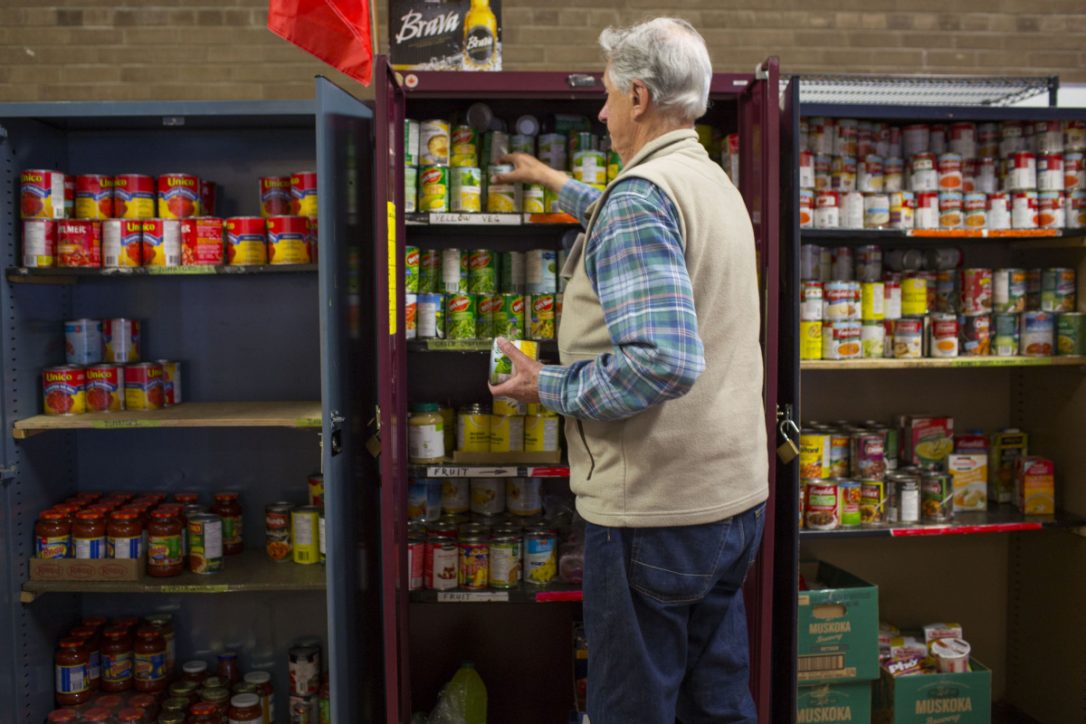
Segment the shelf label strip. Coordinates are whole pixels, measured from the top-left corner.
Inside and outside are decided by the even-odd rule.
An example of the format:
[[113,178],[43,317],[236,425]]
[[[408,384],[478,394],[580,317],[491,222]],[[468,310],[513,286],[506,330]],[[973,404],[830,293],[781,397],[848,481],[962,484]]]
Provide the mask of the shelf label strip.
[[892,537],[908,537],[942,535],[980,534],[985,533],[999,533],[1042,530],[1043,524],[1036,522],[1019,522],[1015,523],[1009,523],[978,525],[952,525],[941,527],[919,528],[915,529],[895,528],[890,531]]
[[481,591],[477,592],[469,591],[451,591],[437,593],[437,602],[442,603],[483,602],[509,602],[509,593],[504,591]]
[[158,420],[142,419],[136,419],[122,420],[118,419],[116,420],[99,420],[93,422],[93,429],[117,429],[140,428],[154,428],[162,426],[162,422]]

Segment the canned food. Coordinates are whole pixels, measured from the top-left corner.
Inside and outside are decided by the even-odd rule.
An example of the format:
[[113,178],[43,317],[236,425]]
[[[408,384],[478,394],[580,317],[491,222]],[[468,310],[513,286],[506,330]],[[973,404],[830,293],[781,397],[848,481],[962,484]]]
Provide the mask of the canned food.
[[572,167],[574,178],[579,181],[591,185],[601,185],[607,183],[607,162],[605,154],[597,150],[588,149],[576,151],[572,156],[573,162]]
[[816,194],[814,216],[814,228],[825,229],[839,228],[841,224],[838,194],[834,191],[820,191]]
[[1086,315],[1078,312],[1064,312],[1057,314],[1057,338],[1056,353],[1060,355],[1072,355],[1079,356],[1086,355]]
[[957,357],[959,350],[959,328],[957,315],[949,314],[936,314],[931,316],[930,331],[930,341],[929,348],[932,357],[942,358]]
[[506,505],[508,510],[512,515],[520,517],[529,517],[539,515],[542,511],[541,486],[539,478],[511,478],[506,481]]
[[886,471],[886,456],[884,436],[878,432],[868,432],[864,431],[851,434],[850,448],[851,474],[855,477],[867,480],[882,480]]
[[928,313],[928,292],[926,279],[918,275],[908,275],[901,281],[901,290],[902,300],[901,311],[904,316],[921,317]]
[[[259,194],[261,209],[261,215],[265,217],[290,215],[292,203],[291,188],[291,176],[270,176],[259,178]],[[210,213],[210,209],[205,209],[203,213]]]
[[915,195],[916,203],[914,218],[914,228],[919,229],[940,229],[940,217],[939,194],[934,191],[917,191]]
[[1066,225],[1066,215],[1064,205],[1064,193],[1060,191],[1041,191],[1038,195],[1038,228],[1063,229]]
[[489,545],[482,536],[467,536],[460,539],[458,544],[459,556],[459,586],[467,590],[484,590],[488,587],[489,569]]
[[847,229],[864,229],[864,195],[857,191],[843,191],[839,193],[840,217],[840,228]]
[[837,484],[840,516],[840,527],[858,527],[862,521],[860,507],[862,490],[859,482],[851,480],[839,480]]
[[991,345],[990,340],[991,316],[986,314],[968,316],[964,315],[959,317],[959,346],[961,354],[965,356],[987,356],[990,352]]
[[505,509],[505,481],[499,478],[478,478],[470,480],[471,513],[490,517],[502,513]]
[[293,550],[293,562],[300,564],[315,564],[320,562],[319,539],[319,520],[320,510],[313,505],[291,509],[291,535]]
[[125,369],[124,375],[125,381],[125,410],[153,410],[162,408],[164,404],[163,369],[161,364],[148,362],[144,363],[129,364]]
[[180,224],[181,250],[181,263],[186,266],[193,265],[221,265],[223,261],[224,237],[224,225],[222,219],[214,217],[198,217],[183,219]]
[[85,391],[86,377],[84,368],[72,365],[45,368],[42,373],[44,408],[45,415],[65,415],[82,414],[86,412],[86,395]]
[[528,414],[524,418],[524,451],[529,452],[556,452],[559,448],[559,416],[540,405],[528,405]]
[[501,336],[511,340],[519,340],[525,336],[525,301],[524,296],[518,293],[506,293],[501,295],[501,306],[495,309],[492,324],[492,329],[494,337]]
[[861,319],[864,321],[871,321],[882,320],[885,315],[885,292],[883,282],[864,282],[861,286]]
[[265,506],[265,549],[268,556],[271,560],[279,562],[292,558],[291,527],[291,512],[294,506],[287,502],[276,502]]
[[427,542],[424,565],[424,578],[425,586],[433,590],[447,590],[456,588],[458,584],[459,552],[456,540],[445,537],[431,536]]
[[1012,217],[1010,205],[1010,201],[1005,193],[991,193],[987,195],[986,207],[987,211],[986,215],[988,228],[995,230],[1006,230],[1011,228],[1012,224]]
[[864,222],[863,224],[864,228],[883,228],[889,226],[890,219],[889,198],[885,193],[872,193],[866,195],[863,202]]
[[457,514],[469,512],[470,507],[470,487],[467,479],[457,478],[442,479],[441,487],[442,495],[441,502],[443,514]]
[[90,220],[64,220],[57,222],[57,242],[58,266],[71,268],[82,267],[101,267],[101,222]]
[[884,319],[888,320],[899,319],[902,315],[902,295],[900,275],[887,275],[888,278],[883,282],[884,292]]
[[64,322],[66,363],[70,365],[78,365],[82,366],[102,362],[103,345],[102,322],[98,320],[86,319]]
[[22,222],[23,232],[23,266],[30,268],[43,268],[57,266],[57,222],[47,219],[27,219]]
[[433,249],[422,249],[420,253],[418,273],[418,293],[433,293],[441,291],[442,274],[441,261],[441,252]]
[[478,213],[482,211],[482,172],[480,168],[473,166],[466,166],[458,167],[454,166],[447,170],[449,181],[449,204],[452,212]]
[[210,574],[220,572],[223,568],[223,522],[221,516],[210,514],[188,515],[187,524],[188,554],[189,571],[200,574]]
[[1043,153],[1036,158],[1037,170],[1037,190],[1042,191],[1064,191],[1064,160],[1061,153]]
[[61,219],[65,217],[65,176],[62,172],[45,169],[31,169],[20,172],[20,213],[22,219]]
[[473,403],[460,408],[457,419],[457,436],[456,449],[465,452],[488,452],[490,448],[491,417],[489,408],[477,403]]
[[821,321],[823,317],[823,296],[824,286],[822,282],[818,281],[802,281],[801,286],[800,309],[800,319],[803,321]]
[[86,407],[88,412],[107,412],[124,410],[124,368],[118,365],[106,364],[96,364],[87,367],[85,373]]
[[1019,353],[1025,356],[1051,356],[1055,349],[1055,316],[1048,311],[1026,311],[1021,314],[1021,323]]
[[226,264],[231,265],[259,265],[267,263],[266,223],[264,217],[233,217],[225,220],[226,240]]
[[822,358],[828,360],[857,359],[861,357],[861,326],[859,322],[851,320],[823,322],[822,333]]
[[124,318],[102,320],[102,334],[104,361],[116,363],[130,363],[138,361],[140,354],[140,321]]
[[469,290],[469,272],[470,254],[459,249],[452,248],[441,251],[441,279],[439,290],[447,294],[466,294]]
[[291,215],[298,216],[314,217],[318,216],[318,201],[317,174],[313,172],[296,172],[291,175]]
[[75,181],[75,217],[82,219],[107,219],[113,217],[113,200],[112,177],[98,174],[85,174],[76,176]]
[[321,668],[321,651],[319,646],[311,645],[300,645],[291,648],[288,653],[289,688],[291,696],[307,697],[318,693],[320,688]]
[[923,335],[924,327],[923,318],[909,317],[895,320],[893,326],[893,357],[899,359],[913,359],[922,357],[923,349]]
[[963,194],[959,191],[941,191],[939,194],[940,227],[946,229],[961,229],[964,223],[963,210]]
[[1020,191],[1033,190],[1037,188],[1037,175],[1036,156],[1030,151],[1019,151],[1011,154],[1008,159],[1008,166],[1005,181],[1005,188],[1010,191]]
[[490,451],[495,453],[518,452],[523,450],[524,442],[524,417],[520,415],[493,415],[491,421],[489,444]]
[[1073,229],[1086,229],[1086,190],[1078,189],[1069,194],[1067,201],[1067,227]]
[[921,505],[921,517],[923,521],[932,523],[945,522],[951,520],[953,502],[952,477],[946,473],[938,471],[925,471],[922,476],[920,485]]
[[554,531],[544,527],[530,528],[525,534],[524,549],[524,574],[525,582],[532,585],[545,585],[551,582],[557,575],[557,539]]
[[479,146],[477,132],[469,125],[459,125],[452,128],[450,135],[451,148],[449,162],[450,167],[479,167]]
[[143,256],[143,262],[145,266],[173,267],[181,265],[181,248],[180,223],[178,219],[155,218],[142,220]]
[[806,490],[806,527],[813,530],[832,530],[840,527],[840,502],[837,482],[829,480],[812,479],[807,481]]
[[825,321],[841,321],[850,319],[853,315],[853,308],[851,291],[848,282],[842,281],[830,281],[823,285],[823,298],[821,318]]
[[404,213],[417,213],[419,204],[418,183],[419,169],[415,166],[406,166],[404,169]]
[[448,122],[438,119],[432,119],[421,122],[419,130],[419,162],[420,166],[445,165],[449,164],[450,156],[450,127]]
[[520,538],[514,533],[495,535],[489,545],[489,587],[501,589],[513,588],[520,583],[521,571],[522,544]]
[[812,429],[802,429],[800,436],[800,479],[819,479],[831,477],[830,467],[832,463],[831,440],[830,434]]
[[939,178],[935,153],[921,152],[912,156],[911,163],[910,189],[915,192],[934,192],[939,190]]
[[199,215],[200,187],[199,179],[195,176],[183,173],[168,173],[159,176],[157,180],[157,196],[158,200],[157,211],[158,217],[162,219],[180,219]]
[[417,338],[422,339],[430,339],[435,338],[440,339],[445,337],[444,310],[444,296],[440,294],[432,294],[428,293],[417,295]]
[[513,166],[505,164],[491,165],[488,170],[489,174],[486,192],[487,199],[486,206],[488,212],[495,213],[516,213],[520,211],[520,189],[518,184],[499,183],[496,179],[499,175],[510,173],[514,170]]
[[993,355],[1002,357],[1015,356],[1019,353],[1019,322],[1017,314],[995,314],[994,319],[994,334],[992,344]]
[[120,218],[131,219],[144,219],[153,217],[155,210],[155,198],[156,186],[154,177],[138,174],[121,174],[113,177],[113,215]]
[[1076,273],[1074,269],[1068,268],[1048,268],[1043,270],[1041,277],[1041,310],[1051,312],[1070,312],[1075,311],[1077,302],[1076,297]]
[[476,333],[477,295],[461,294],[447,294],[445,298],[446,306],[446,336],[450,339],[475,339]]
[[861,335],[862,357],[866,359],[871,358],[881,358],[885,356],[885,348],[886,332],[883,320],[877,321],[866,321],[862,322]]
[[498,292],[497,273],[497,264],[494,251],[487,249],[476,249],[467,254],[468,270],[468,291],[472,294],[494,294]]
[[988,313],[992,311],[992,270],[981,268],[966,268],[961,270],[961,300],[960,311],[966,315]]
[[552,168],[562,171],[567,169],[567,137],[561,133],[551,133],[538,136],[538,158]]
[[529,316],[527,334],[528,339],[543,340],[553,340],[556,334],[555,315],[555,293],[542,293],[540,294],[532,294],[529,298]]
[[441,212],[448,211],[450,206],[449,167],[442,165],[421,166],[419,173],[419,198],[418,203],[419,211],[426,212]]
[[545,187],[539,184],[529,184],[524,187],[522,194],[522,202],[523,212],[527,214],[542,214],[547,212],[545,200]]
[[525,260],[525,289],[530,294],[557,293],[557,252],[549,249],[536,249],[526,252]]
[[1026,272],[1022,269],[1007,268],[994,270],[992,286],[992,302],[994,311],[998,313],[1015,313],[1024,311],[1026,299]]
[[270,216],[266,221],[268,262],[273,265],[302,264],[311,264],[309,240],[310,226],[308,217],[302,216]]

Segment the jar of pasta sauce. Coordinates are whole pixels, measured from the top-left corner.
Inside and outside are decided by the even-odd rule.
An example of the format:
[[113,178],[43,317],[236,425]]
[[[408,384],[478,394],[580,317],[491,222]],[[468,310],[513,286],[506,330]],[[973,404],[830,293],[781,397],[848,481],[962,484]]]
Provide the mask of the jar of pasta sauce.
[[228,710],[229,724],[240,724],[261,721],[263,717],[259,696],[251,693],[244,693],[233,696],[230,701],[230,705]]
[[101,690],[108,692],[119,692],[131,689],[133,685],[133,645],[128,629],[114,626],[106,629],[103,635],[104,639],[101,650]]
[[93,693],[90,688],[88,675],[89,663],[89,653],[80,638],[65,638],[60,641],[55,656],[55,700],[58,706],[77,706],[91,699]]
[[37,558],[56,559],[71,557],[71,522],[69,517],[66,513],[56,510],[46,510],[40,514],[35,526],[35,554]]
[[233,492],[222,492],[214,495],[214,502],[209,511],[219,516],[222,520],[222,541],[223,553],[227,555],[239,554],[243,552],[242,508],[239,501],[240,497],[239,493]]
[[134,689],[143,692],[161,692],[166,690],[167,686],[166,661],[167,651],[166,640],[158,629],[152,626],[143,626],[137,632],[134,653],[135,668]]
[[101,676],[101,640],[96,629],[91,627],[79,626],[72,629],[69,636],[83,641],[88,654],[88,683],[91,691],[96,691],[100,688]]

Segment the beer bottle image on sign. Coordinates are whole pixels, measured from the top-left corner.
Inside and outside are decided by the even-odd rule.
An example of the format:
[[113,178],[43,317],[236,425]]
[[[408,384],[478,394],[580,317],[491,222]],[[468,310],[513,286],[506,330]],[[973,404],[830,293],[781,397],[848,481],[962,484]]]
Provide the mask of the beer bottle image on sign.
[[489,0],[471,0],[471,7],[464,19],[464,65],[466,70],[495,70],[498,61],[497,36],[497,19],[489,4]]

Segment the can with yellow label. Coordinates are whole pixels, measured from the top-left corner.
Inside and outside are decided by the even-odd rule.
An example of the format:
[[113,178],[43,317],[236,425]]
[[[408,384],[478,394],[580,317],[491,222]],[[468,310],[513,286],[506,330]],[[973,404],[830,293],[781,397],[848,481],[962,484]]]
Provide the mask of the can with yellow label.
[[293,559],[295,563],[306,565],[320,563],[319,536],[319,509],[313,506],[305,506],[291,510],[291,523],[293,547]]
[[524,417],[520,415],[497,415],[491,417],[490,438],[489,452],[518,452],[524,450]]
[[800,360],[820,360],[822,357],[822,321],[800,321]]
[[492,417],[489,408],[479,403],[473,403],[461,407],[458,413],[456,431],[457,436],[456,445],[457,450],[467,452],[490,452],[491,421]]

